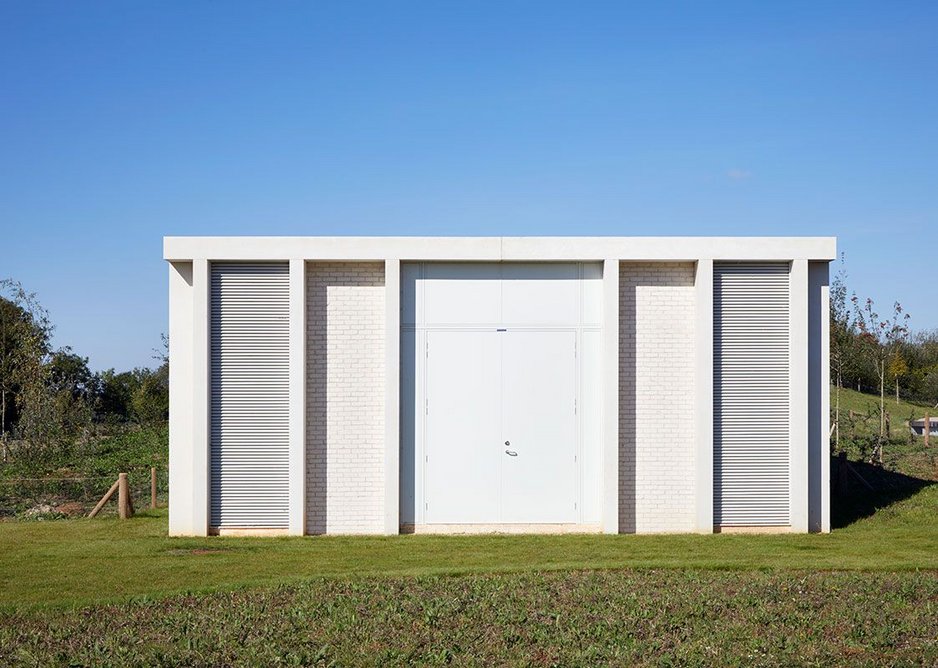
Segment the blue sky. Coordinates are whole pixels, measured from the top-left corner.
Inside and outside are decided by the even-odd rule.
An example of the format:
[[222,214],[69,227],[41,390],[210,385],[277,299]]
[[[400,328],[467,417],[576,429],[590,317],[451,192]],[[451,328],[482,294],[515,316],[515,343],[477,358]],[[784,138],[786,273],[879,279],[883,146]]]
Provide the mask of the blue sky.
[[351,2],[62,2],[28,2],[0,4],[0,276],[14,277],[39,294],[58,326],[56,341],[90,357],[93,369],[147,365],[166,325],[166,269],[161,257],[162,235],[357,234],[395,235],[836,235],[846,256],[851,288],[887,309],[900,298],[918,329],[938,327],[934,290],[938,221],[938,3],[739,3]]

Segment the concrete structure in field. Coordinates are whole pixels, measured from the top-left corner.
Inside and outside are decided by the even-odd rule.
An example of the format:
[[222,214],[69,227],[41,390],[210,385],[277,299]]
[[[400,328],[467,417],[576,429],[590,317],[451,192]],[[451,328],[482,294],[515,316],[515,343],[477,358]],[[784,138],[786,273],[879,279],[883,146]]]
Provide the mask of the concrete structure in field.
[[164,240],[170,294],[170,533],[174,535],[534,531],[608,532],[829,531],[828,372],[828,263],[837,256],[833,238],[302,238],[169,237]]
[[[926,419],[925,417],[912,420],[909,423],[911,433],[915,435],[922,436],[925,434],[925,425]],[[928,431],[930,436],[938,436],[938,417],[928,417],[929,427]]]

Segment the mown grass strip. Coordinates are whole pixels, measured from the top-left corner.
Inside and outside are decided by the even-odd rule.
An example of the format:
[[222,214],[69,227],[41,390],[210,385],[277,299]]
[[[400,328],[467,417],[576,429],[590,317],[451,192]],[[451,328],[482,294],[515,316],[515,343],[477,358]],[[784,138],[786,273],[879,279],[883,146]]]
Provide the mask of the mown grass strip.
[[430,536],[258,538],[167,538],[165,511],[147,511],[126,522],[113,519],[0,523],[0,609],[79,605],[167,595],[289,583],[320,577],[415,576],[543,570],[649,568],[748,570],[810,569],[902,571],[938,568],[938,486],[932,486],[829,535],[711,535],[613,536],[589,535],[527,536]]

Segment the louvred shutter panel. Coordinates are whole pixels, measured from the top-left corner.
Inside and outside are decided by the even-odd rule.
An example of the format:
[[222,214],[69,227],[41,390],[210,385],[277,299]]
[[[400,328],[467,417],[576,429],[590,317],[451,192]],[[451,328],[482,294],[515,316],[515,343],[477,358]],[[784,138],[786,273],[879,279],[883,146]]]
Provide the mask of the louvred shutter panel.
[[714,263],[713,335],[714,355],[714,523],[718,526],[785,526],[790,524],[789,383],[789,263]]
[[211,263],[210,314],[211,357],[210,362],[211,419],[210,448],[210,524],[212,528],[284,528],[288,527],[289,459],[289,265],[285,263]]

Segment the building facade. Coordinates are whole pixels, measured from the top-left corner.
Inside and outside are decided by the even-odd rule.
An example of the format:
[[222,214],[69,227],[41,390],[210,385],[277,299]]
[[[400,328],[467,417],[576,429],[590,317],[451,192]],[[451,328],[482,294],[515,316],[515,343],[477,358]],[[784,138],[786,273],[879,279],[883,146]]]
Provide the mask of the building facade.
[[828,357],[829,263],[837,254],[833,238],[639,238],[166,237],[163,256],[169,262],[170,420],[170,534],[395,534],[401,532],[829,532]]

